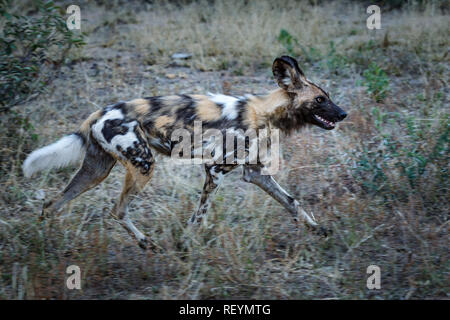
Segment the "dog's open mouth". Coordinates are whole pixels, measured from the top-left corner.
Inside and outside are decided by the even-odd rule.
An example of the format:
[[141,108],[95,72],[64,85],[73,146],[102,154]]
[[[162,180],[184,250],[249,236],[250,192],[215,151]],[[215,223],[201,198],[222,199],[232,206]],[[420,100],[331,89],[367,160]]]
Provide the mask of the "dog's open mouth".
[[316,114],[315,113],[314,118],[323,128],[330,130],[334,128],[335,128],[335,122],[328,120]]

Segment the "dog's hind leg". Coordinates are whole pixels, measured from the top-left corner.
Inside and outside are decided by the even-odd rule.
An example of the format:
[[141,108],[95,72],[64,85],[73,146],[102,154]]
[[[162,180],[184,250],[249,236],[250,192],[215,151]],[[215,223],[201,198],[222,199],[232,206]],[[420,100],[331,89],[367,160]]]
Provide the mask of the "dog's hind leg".
[[90,142],[86,150],[86,154],[81,167],[71,180],[64,190],[53,199],[45,203],[41,215],[41,219],[52,213],[56,213],[64,204],[80,195],[86,191],[96,186],[106,178],[116,162],[114,158],[94,142]]
[[211,203],[211,196],[214,195],[223,179],[224,176],[231,171],[236,168],[236,165],[205,165],[206,177],[200,201],[199,207],[196,213],[194,213],[187,223],[192,224],[199,224],[202,220],[202,219],[206,214],[209,207]]
[[131,197],[143,189],[146,184],[151,178],[154,166],[154,159],[144,132],[136,120],[124,118],[123,110],[116,109],[110,110],[98,121],[92,126],[92,135],[101,145],[103,149],[114,155],[124,166],[127,170],[123,187],[119,200],[112,209],[111,214],[128,232],[138,243],[140,247],[145,249],[147,242],[144,234],[137,229],[128,217],[128,205],[131,200]]
[[118,201],[111,212],[111,214],[138,243],[138,244],[142,249],[146,249],[147,245],[147,240],[144,234],[135,227],[128,215],[128,207],[132,196],[138,194],[144,187],[151,178],[154,166],[153,161],[147,173],[143,174],[129,163],[124,164],[127,170],[122,192]]
[[268,175],[261,175],[261,167],[256,165],[252,166],[246,165],[248,166],[244,166],[244,173],[243,177],[244,181],[252,183],[258,186],[266,192],[276,200],[288,210],[296,222],[299,215],[304,219],[307,224],[315,229],[318,225],[313,216],[306,213],[300,206],[299,202],[290,195],[276,182],[272,176]]

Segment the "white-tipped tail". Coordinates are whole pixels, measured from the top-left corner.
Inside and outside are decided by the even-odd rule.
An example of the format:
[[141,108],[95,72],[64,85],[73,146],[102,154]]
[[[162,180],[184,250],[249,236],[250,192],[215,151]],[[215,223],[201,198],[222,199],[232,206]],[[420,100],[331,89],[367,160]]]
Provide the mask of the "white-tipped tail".
[[54,143],[34,151],[27,157],[23,164],[22,168],[25,176],[30,177],[35,173],[47,169],[65,167],[82,159],[84,155],[85,151],[82,137],[76,134],[71,134],[64,137]]

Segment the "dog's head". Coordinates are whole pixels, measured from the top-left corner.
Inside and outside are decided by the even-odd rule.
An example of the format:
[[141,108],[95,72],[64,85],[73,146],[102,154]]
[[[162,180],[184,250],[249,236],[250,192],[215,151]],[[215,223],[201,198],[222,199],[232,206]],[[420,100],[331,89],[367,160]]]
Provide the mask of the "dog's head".
[[307,80],[303,72],[299,67],[297,62],[294,58],[287,56],[283,56],[274,60],[272,69],[274,77],[280,87],[287,92],[291,102],[280,118],[285,124],[288,130],[296,128],[307,123],[315,125],[327,130],[331,130],[335,128],[335,123],[343,120],[347,115],[345,111],[332,102],[328,94],[318,86]]

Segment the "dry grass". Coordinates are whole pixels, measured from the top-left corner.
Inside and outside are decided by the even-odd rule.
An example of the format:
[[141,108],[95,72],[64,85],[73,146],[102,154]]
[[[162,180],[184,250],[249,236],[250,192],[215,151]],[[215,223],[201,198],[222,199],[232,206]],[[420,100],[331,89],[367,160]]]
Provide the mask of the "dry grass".
[[[186,51],[194,54],[195,58],[189,65],[202,70],[233,70],[253,66],[267,66],[273,61],[273,57],[285,53],[285,49],[281,43],[276,40],[282,28],[288,31],[299,41],[299,46],[293,49],[293,53],[300,55],[311,47],[323,52],[328,50],[330,40],[336,43],[337,53],[342,53],[366,43],[368,39],[379,40],[384,36],[384,32],[374,32],[364,27],[366,18],[365,8],[358,3],[344,5],[335,2],[322,6],[299,5],[298,2],[288,1],[281,6],[267,1],[252,1],[247,3],[240,1],[219,1],[213,7],[206,1],[198,1],[182,7],[168,4],[162,6],[150,7],[150,11],[141,11],[136,17],[137,23],[119,35],[125,42],[130,41],[154,63],[168,63],[169,52]],[[429,5],[424,12],[413,12],[409,11],[391,13],[389,19],[383,20],[383,27],[389,34],[388,39],[399,44],[403,50],[412,51],[419,49],[421,54],[432,52],[446,44],[449,34],[447,16],[435,13],[435,6]]]
[[[317,6],[289,1],[281,6],[270,1],[226,1],[210,5],[207,1],[176,5],[168,3],[148,5],[133,4],[127,9],[111,5],[107,10],[91,5],[81,5],[88,45],[76,53],[45,95],[1,118],[0,299],[79,298],[210,299],[238,298],[293,299],[361,299],[448,298],[449,281],[448,226],[448,115],[449,35],[448,18],[431,3],[423,13],[407,7],[383,14],[383,30],[375,32],[365,29],[365,8],[353,1],[348,4],[328,3]],[[64,187],[75,168],[43,173],[30,180],[24,178],[19,168],[28,152],[76,129],[82,120],[99,107],[121,100],[158,94],[215,92],[225,90],[235,94],[264,92],[274,87],[269,66],[274,57],[287,51],[278,38],[281,29],[285,29],[299,41],[292,49],[308,76],[330,90],[334,99],[348,111],[350,118],[330,133],[313,127],[285,139],[283,168],[276,178],[327,227],[335,231],[331,237],[323,239],[295,226],[283,208],[257,188],[242,181],[239,169],[225,180],[214,201],[206,225],[194,233],[186,229],[185,222],[196,208],[203,180],[201,167],[183,168],[161,158],[151,182],[130,206],[131,217],[159,248],[156,252],[143,252],[108,214],[121,188],[124,170],[118,165],[103,183],[66,206],[59,216],[43,222],[37,221],[44,197],[50,197]],[[361,74],[372,60],[387,71],[390,89],[385,100],[377,103],[366,93]],[[82,291],[65,289],[65,268],[73,263],[82,269]],[[381,291],[366,290],[366,267],[373,264],[381,266]],[[169,59],[171,54],[179,51],[193,53],[192,59],[174,63]],[[176,79],[167,79],[166,74],[174,74]],[[421,170],[422,158],[429,158]]]

